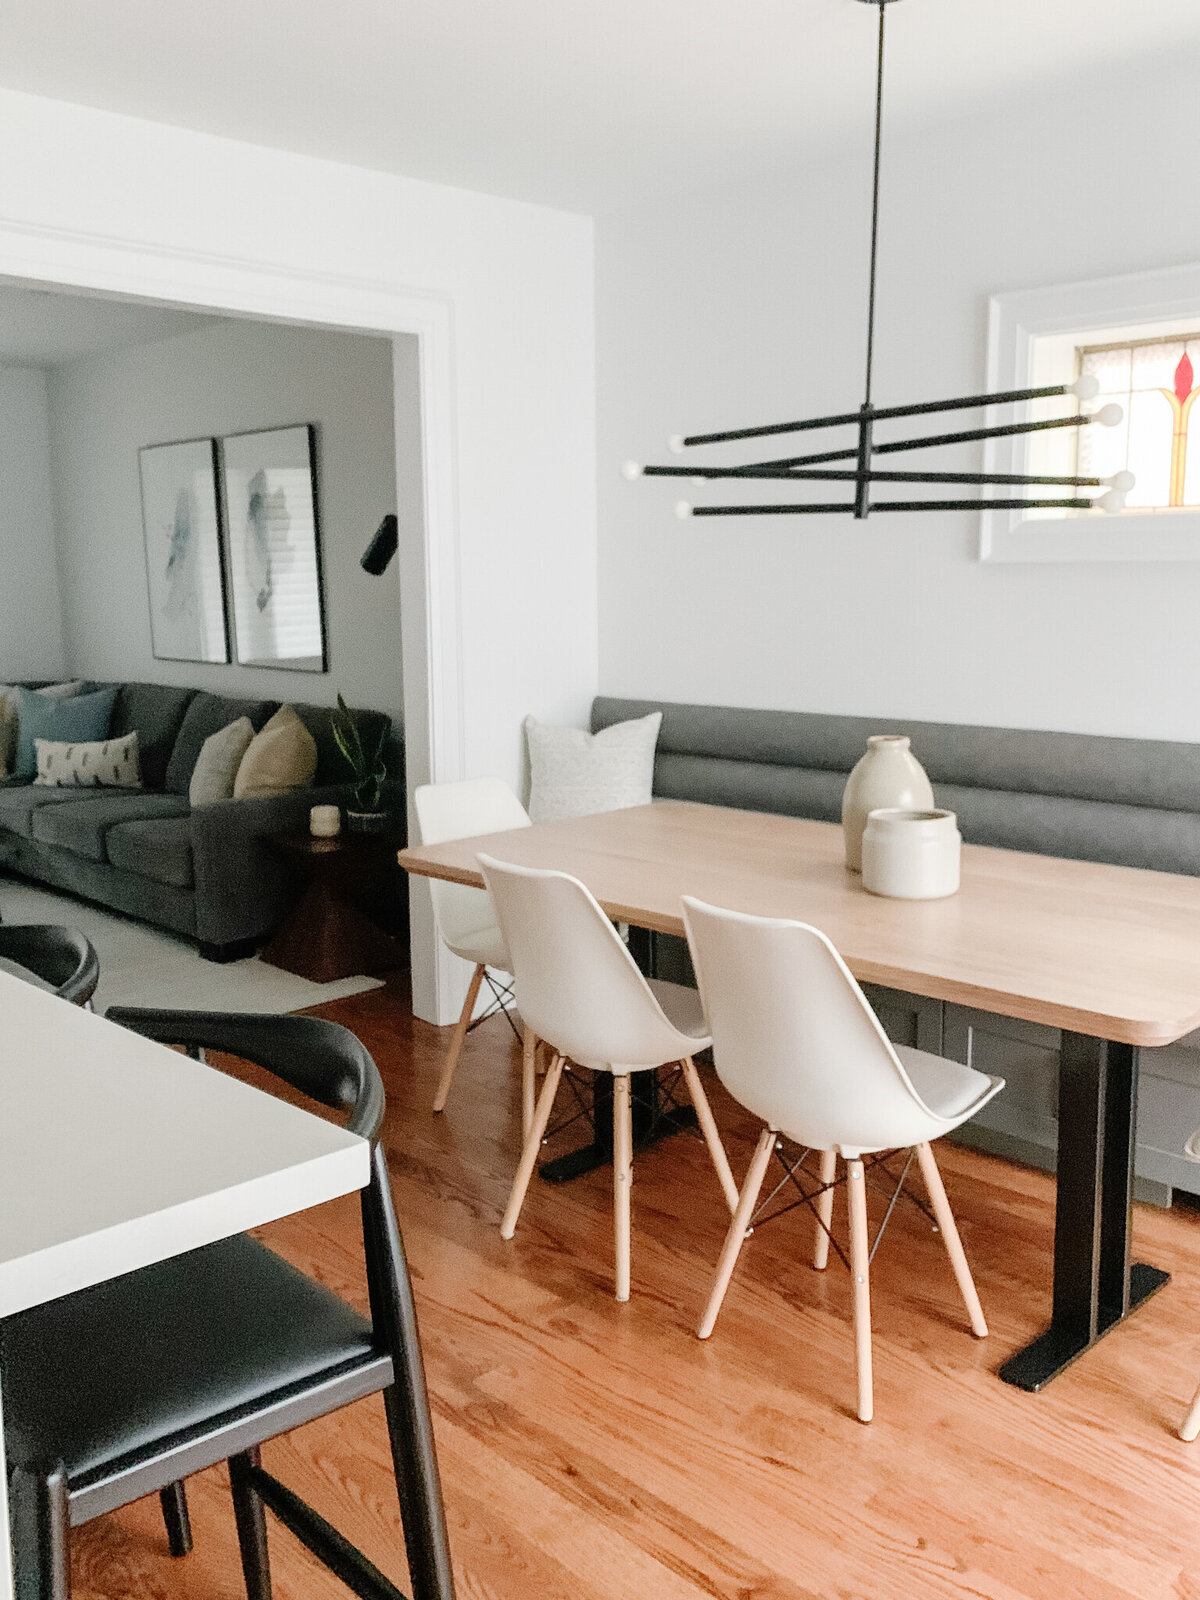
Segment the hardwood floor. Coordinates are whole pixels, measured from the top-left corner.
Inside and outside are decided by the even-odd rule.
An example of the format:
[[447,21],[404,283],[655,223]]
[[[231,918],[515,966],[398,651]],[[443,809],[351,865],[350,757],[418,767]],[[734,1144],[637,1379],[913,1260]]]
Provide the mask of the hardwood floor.
[[[386,1143],[418,1300],[460,1596],[468,1600],[932,1600],[966,1596],[1002,1600],[1200,1600],[1200,1444],[1185,1446],[1173,1434],[1200,1375],[1200,1214],[1137,1209],[1138,1255],[1172,1271],[1174,1281],[1124,1328],[1036,1397],[1002,1386],[993,1371],[1047,1319],[1054,1187],[1045,1176],[942,1144],[937,1151],[992,1333],[974,1340],[940,1240],[912,1207],[898,1208],[873,1268],[876,1422],[856,1422],[849,1280],[834,1256],[824,1275],[807,1265],[812,1231],[805,1212],[765,1225],[747,1244],[712,1340],[694,1337],[729,1216],[702,1142],[680,1135],[634,1156],[632,1301],[612,1299],[612,1218],[608,1170],[558,1189],[534,1180],[514,1241],[505,1245],[497,1229],[520,1146],[519,1052],[501,1018],[470,1036],[446,1113],[429,1112],[448,1033],[412,1021],[401,991],[391,987],[323,1008],[359,1033],[380,1064],[390,1096]],[[89,1525],[72,1536],[76,1600],[233,1600],[243,1594],[225,1477],[217,1469],[189,1482],[196,1550],[182,1562],[168,1557],[156,1498]],[[265,1448],[265,1459],[396,1579],[404,1569],[380,1403],[376,1397]],[[343,1292],[362,1300],[357,1208],[350,1199],[264,1229],[275,1247]],[[276,1524],[270,1531],[277,1600],[325,1600],[346,1595]],[[707,1074],[704,1078],[739,1181],[758,1133]],[[845,1231],[845,1199],[839,1194],[834,1227]]]

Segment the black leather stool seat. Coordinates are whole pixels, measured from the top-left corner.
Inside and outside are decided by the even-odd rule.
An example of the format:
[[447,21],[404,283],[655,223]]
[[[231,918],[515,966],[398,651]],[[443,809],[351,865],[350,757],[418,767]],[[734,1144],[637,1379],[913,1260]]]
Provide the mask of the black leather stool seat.
[[319,1374],[379,1361],[370,1323],[332,1293],[244,1234],[23,1312],[0,1323],[5,1426],[35,1444],[39,1458],[62,1461],[72,1490],[92,1472],[265,1399]]

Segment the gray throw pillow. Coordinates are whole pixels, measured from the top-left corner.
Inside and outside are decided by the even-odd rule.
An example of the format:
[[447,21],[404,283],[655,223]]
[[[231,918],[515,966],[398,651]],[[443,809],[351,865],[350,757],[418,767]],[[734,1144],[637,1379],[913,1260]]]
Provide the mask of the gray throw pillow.
[[203,743],[189,784],[189,801],[192,807],[220,802],[233,797],[235,779],[245,753],[255,736],[253,725],[248,717],[243,716],[211,735]]
[[525,720],[531,775],[529,814],[534,822],[568,818],[648,804],[652,797],[654,754],[663,713],[655,712],[644,717],[612,725],[595,734],[580,729],[542,724],[530,715]]

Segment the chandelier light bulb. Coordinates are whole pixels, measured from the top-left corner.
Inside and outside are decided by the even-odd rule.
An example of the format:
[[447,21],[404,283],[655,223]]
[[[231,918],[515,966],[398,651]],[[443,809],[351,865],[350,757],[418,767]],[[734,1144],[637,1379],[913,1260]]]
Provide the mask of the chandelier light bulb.
[[1106,481],[1111,488],[1125,495],[1134,488],[1136,481],[1135,474],[1128,470],[1121,470],[1109,477]]
[[643,475],[643,468],[641,464],[632,460],[628,460],[624,464],[621,470],[624,478],[631,481],[638,479]]
[[1112,489],[1098,499],[1096,503],[1101,510],[1108,514],[1114,514],[1125,510],[1126,497],[1124,493],[1116,489]]
[[1092,400],[1098,395],[1100,388],[1099,380],[1094,376],[1086,374],[1067,387],[1067,392],[1073,395],[1082,401]]
[[1106,427],[1113,427],[1119,425],[1124,420],[1124,410],[1118,403],[1109,403],[1096,412],[1092,414],[1091,421]]
[[681,520],[685,520],[691,517],[693,508],[690,502],[683,500],[675,502],[674,510],[676,517]]
[[667,444],[668,449],[671,453],[676,454],[682,453],[685,447],[684,442],[684,436],[680,434],[674,434],[669,437]]

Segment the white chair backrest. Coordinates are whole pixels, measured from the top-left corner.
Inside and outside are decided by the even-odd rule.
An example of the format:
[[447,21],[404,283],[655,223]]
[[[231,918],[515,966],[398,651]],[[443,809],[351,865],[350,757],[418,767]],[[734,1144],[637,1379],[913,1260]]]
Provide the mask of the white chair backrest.
[[[501,779],[485,778],[417,787],[413,798],[420,844],[427,845],[530,826],[530,818],[513,792]],[[430,881],[435,921],[441,937],[449,947],[496,923],[495,913],[486,891],[435,879]]]
[[716,1071],[731,1095],[771,1126],[810,1148],[884,1149],[911,1143],[914,1107],[929,1114],[859,986],[828,937],[810,925],[732,912],[685,897],[683,904],[688,941],[712,1037]]
[[562,872],[511,865],[481,854],[479,858],[512,959],[517,1002],[522,1018],[537,1036],[577,1063],[637,1068],[655,1066],[680,1058],[686,1049],[608,918],[582,882]]

